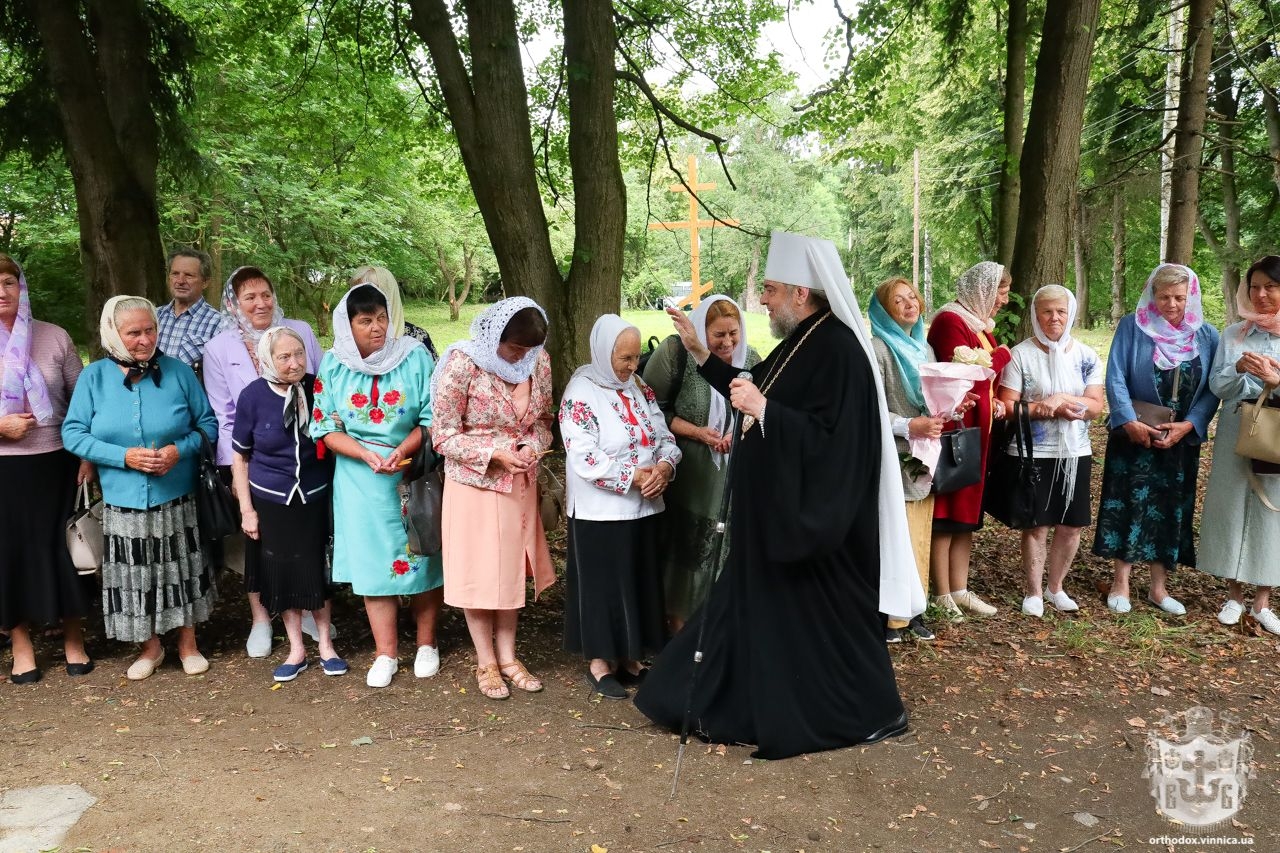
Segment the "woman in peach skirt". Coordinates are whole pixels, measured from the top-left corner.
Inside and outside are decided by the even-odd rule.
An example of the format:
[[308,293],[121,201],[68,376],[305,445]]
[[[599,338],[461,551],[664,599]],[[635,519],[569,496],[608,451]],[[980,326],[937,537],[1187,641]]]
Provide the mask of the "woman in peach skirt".
[[539,457],[551,447],[552,387],[550,360],[544,346],[548,327],[545,312],[530,299],[515,296],[488,307],[471,325],[471,339],[450,346],[433,378],[433,444],[446,461],[442,529],[446,604],[464,609],[477,660],[476,675],[480,691],[491,700],[509,697],[508,685],[529,692],[541,691],[543,686],[515,656],[515,638],[518,615],[526,600],[526,578],[533,577],[535,597],[555,579],[538,505],[536,481]]

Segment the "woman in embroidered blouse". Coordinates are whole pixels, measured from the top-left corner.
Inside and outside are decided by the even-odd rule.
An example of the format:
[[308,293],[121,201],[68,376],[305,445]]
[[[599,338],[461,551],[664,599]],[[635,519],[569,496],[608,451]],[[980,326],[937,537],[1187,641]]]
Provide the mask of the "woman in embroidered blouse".
[[445,489],[442,524],[445,603],[463,609],[476,654],[479,691],[492,700],[510,696],[505,682],[528,693],[543,690],[542,682],[527,671],[514,652],[518,615],[526,600],[526,576],[533,576],[535,597],[556,580],[537,502],[538,457],[550,448],[553,398],[550,359],[544,347],[548,327],[545,313],[531,299],[516,297],[500,301],[483,311],[471,325],[471,339],[448,347],[433,378],[433,442],[445,459]]
[[416,625],[417,653],[413,670],[418,678],[434,676],[440,667],[435,635],[443,579],[439,557],[416,556],[409,549],[398,487],[405,462],[422,447],[423,431],[432,421],[430,382],[434,361],[417,340],[388,335],[387,299],[375,286],[366,284],[350,289],[333,312],[334,345],[324,357],[316,383],[311,436],[338,455],[333,486],[334,540],[333,581],[351,584],[355,594],[363,596],[376,647],[376,657],[365,679],[370,687],[387,687],[399,667],[396,623],[399,596],[408,596]]
[[354,287],[362,283],[372,284],[380,290],[388,301],[389,332],[393,336],[407,336],[421,342],[427,349],[433,360],[438,360],[438,353],[428,331],[406,320],[400,288],[394,275],[384,267],[372,265],[365,265],[356,269],[349,280],[349,287]]
[[262,604],[270,613],[281,613],[291,651],[272,676],[277,683],[291,681],[308,667],[302,636],[302,612],[312,612],[324,675],[345,675],[348,665],[335,653],[329,631],[330,611],[325,552],[330,533],[330,487],[333,467],[319,455],[309,430],[315,377],[308,372],[304,338],[291,328],[275,327],[267,330],[257,345],[257,358],[263,376],[249,384],[239,396],[234,432],[233,485],[240,505],[243,531],[247,538],[246,559],[257,563]]
[[641,658],[660,650],[665,640],[662,583],[658,568],[656,516],[663,510],[663,496],[682,456],[668,428],[652,389],[635,376],[640,354],[640,331],[615,314],[602,315],[590,333],[591,362],[576,371],[564,391],[559,416],[566,452],[568,539],[564,650],[581,654],[589,661],[588,684],[608,699],[626,699],[625,681],[637,682],[642,676]]
[[[682,455],[682,476],[672,483],[664,497],[665,508],[662,515],[663,581],[668,624],[672,633],[677,632],[705,597],[716,572],[713,534],[723,490],[724,458],[729,448],[731,420],[724,398],[707,383],[690,363],[677,335],[671,335],[657,349],[645,367],[644,381],[652,388]],[[689,318],[700,340],[715,356],[739,369],[749,369],[760,361],[760,355],[747,344],[738,305],[726,296],[716,295],[703,299]]]
[[[210,403],[218,420],[216,458],[225,479],[229,484],[234,453],[232,438],[239,396],[244,389],[261,375],[262,367],[256,349],[267,329],[281,326],[293,329],[304,341],[307,356],[306,371],[315,375],[320,363],[321,348],[310,326],[303,321],[284,318],[269,277],[258,267],[244,266],[237,269],[228,277],[223,290],[224,330],[206,343],[203,358],[203,379]],[[253,622],[245,645],[248,656],[258,658],[269,656],[272,646],[271,613],[261,604],[258,580],[258,549],[245,549],[244,582]],[[315,628],[308,611],[305,629],[314,636]]]
[[[931,578],[934,590],[933,602],[952,619],[962,618],[964,612],[982,616],[995,615],[997,609],[968,589],[973,532],[981,527],[984,480],[970,486],[935,498],[931,551]],[[998,344],[993,334],[995,317],[1008,300],[1011,279],[1003,266],[993,262],[980,262],[965,272],[956,283],[956,300],[944,305],[935,315],[927,333],[927,342],[940,362],[952,362],[955,350],[961,346],[985,350],[991,354],[992,368],[998,375],[1010,360],[1010,348]],[[967,413],[963,421],[963,427],[977,426],[980,430],[983,472],[987,467],[992,421],[1004,416],[1004,406],[995,396],[992,381],[975,383],[973,391],[978,397],[977,405]]]
[[102,521],[105,544],[102,570],[104,627],[107,638],[142,643],[141,655],[127,670],[129,680],[148,678],[165,659],[160,635],[177,628],[179,658],[187,675],[206,672],[209,664],[196,645],[195,625],[208,619],[216,599],[214,576],[200,537],[194,493],[201,431],[212,435],[218,424],[190,366],[157,352],[158,324],[154,305],[141,297],[117,296],[105,303],[100,322],[101,343],[108,356],[87,366],[78,380],[61,432],[66,449],[97,466],[105,506]]
[[[1129,575],[1135,562],[1148,562],[1151,578],[1148,601],[1166,612],[1184,616],[1186,608],[1166,591],[1166,579],[1178,564],[1196,566],[1193,520],[1201,449],[1219,402],[1209,387],[1210,370],[1218,344],[1218,332],[1203,319],[1201,291],[1196,273],[1183,265],[1161,263],[1150,275],[1135,312],[1119,321],[1110,349],[1106,371],[1106,389],[1110,411],[1108,436],[1093,553],[1113,560],[1114,576],[1107,598],[1108,609],[1120,614],[1131,611]],[[1173,408],[1173,421],[1165,428],[1155,428],[1140,421],[1134,407],[1138,402]]]
[[1251,619],[1271,634],[1280,634],[1280,620],[1269,606],[1270,589],[1280,583],[1280,513],[1272,510],[1280,505],[1280,478],[1273,473],[1255,473],[1252,461],[1234,452],[1241,424],[1241,402],[1257,399],[1267,386],[1272,386],[1269,405],[1280,405],[1280,392],[1274,386],[1280,383],[1280,256],[1265,256],[1250,267],[1235,296],[1240,321],[1228,327],[1221,336],[1210,379],[1210,389],[1223,401],[1215,438],[1215,449],[1204,500],[1198,569],[1228,581],[1228,598],[1217,617],[1223,625],[1236,625],[1245,613],[1244,584],[1256,587],[1249,613]]
[[92,476],[92,465],[79,461],[64,449],[60,429],[72,393],[83,366],[69,334],[58,326],[33,319],[27,283],[20,266],[8,256],[0,253],[0,481],[6,485],[0,492],[0,629],[8,629],[13,645],[12,681],[16,684],[31,684],[41,679],[29,628],[62,622],[67,675],[87,675],[95,666],[86,653],[80,620],[89,610],[66,546],[65,523],[72,510],[77,484]]

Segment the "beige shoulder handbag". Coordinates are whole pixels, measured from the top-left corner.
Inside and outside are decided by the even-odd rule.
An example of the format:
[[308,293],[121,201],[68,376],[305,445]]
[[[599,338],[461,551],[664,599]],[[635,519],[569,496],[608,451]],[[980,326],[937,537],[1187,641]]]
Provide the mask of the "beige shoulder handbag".
[[103,504],[101,500],[91,504],[87,480],[80,488],[75,512],[68,522],[66,528],[67,547],[74,565],[80,575],[93,575],[101,569],[104,550],[104,538],[102,526]]
[[[1266,385],[1257,400],[1250,404],[1240,404],[1240,427],[1235,450],[1238,455],[1264,463],[1280,464],[1280,409],[1266,404],[1278,386]],[[1250,485],[1255,494],[1269,510],[1276,512],[1280,511],[1268,498],[1257,475],[1251,466],[1249,474]]]

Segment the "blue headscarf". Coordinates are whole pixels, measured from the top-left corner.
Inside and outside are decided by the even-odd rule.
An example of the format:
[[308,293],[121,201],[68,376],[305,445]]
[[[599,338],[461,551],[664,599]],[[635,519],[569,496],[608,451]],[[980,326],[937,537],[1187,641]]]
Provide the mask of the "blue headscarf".
[[869,316],[873,334],[884,342],[893,356],[903,380],[903,387],[909,401],[920,410],[926,409],[918,367],[928,360],[929,348],[925,339],[923,318],[919,316],[908,334],[897,321],[893,319],[877,298],[869,299]]

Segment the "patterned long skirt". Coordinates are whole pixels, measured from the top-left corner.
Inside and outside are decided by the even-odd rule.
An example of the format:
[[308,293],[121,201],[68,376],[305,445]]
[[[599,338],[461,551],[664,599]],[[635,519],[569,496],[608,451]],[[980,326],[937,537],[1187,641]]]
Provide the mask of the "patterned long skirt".
[[104,505],[103,612],[106,637],[128,642],[141,642],[179,627],[193,626],[209,618],[217,596],[211,564],[199,541],[195,497],[189,494],[145,511]]

